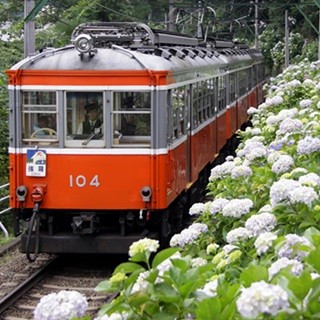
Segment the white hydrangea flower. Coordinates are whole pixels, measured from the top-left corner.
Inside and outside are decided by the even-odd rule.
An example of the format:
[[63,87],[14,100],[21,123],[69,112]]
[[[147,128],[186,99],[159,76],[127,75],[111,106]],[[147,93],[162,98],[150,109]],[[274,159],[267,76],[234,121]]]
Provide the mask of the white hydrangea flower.
[[253,319],[257,319],[260,314],[263,314],[275,316],[279,311],[286,311],[289,306],[289,298],[287,292],[282,288],[278,285],[269,284],[264,281],[252,283],[250,287],[242,289],[239,297],[236,302],[238,312],[240,313],[242,317]]
[[290,174],[292,175],[299,174],[307,174],[308,170],[304,168],[298,167],[294,169],[293,169]]
[[209,255],[216,252],[219,247],[219,245],[215,243],[212,243],[208,245],[206,249],[206,253]]
[[252,128],[251,133],[253,136],[257,136],[261,135],[262,131],[260,128]]
[[205,298],[214,297],[218,294],[216,292],[218,285],[218,279],[213,280],[205,284],[203,288],[196,291],[196,295],[200,297],[200,301]]
[[232,251],[240,249],[238,248],[240,247],[231,244],[227,244],[229,245],[226,245],[222,247],[222,251],[226,254],[229,255]]
[[266,120],[266,122],[267,126],[272,127],[278,124],[281,120],[281,118],[277,115],[272,114],[271,116],[270,114]]
[[265,147],[263,143],[263,142],[260,141],[252,138],[247,140],[246,140],[244,144],[243,148],[237,151],[237,156],[239,157],[243,157],[250,153],[253,150],[257,148],[263,148]]
[[283,100],[282,96],[278,95],[275,96],[271,98],[267,98],[265,102],[268,106],[276,106],[281,104],[282,102],[283,104]]
[[258,147],[254,149],[244,156],[250,162],[254,161],[256,159],[261,158],[265,158],[267,155],[267,149],[264,145],[263,147]]
[[278,113],[278,117],[279,117],[281,121],[288,118],[292,118],[296,116],[298,113],[298,109],[296,108],[292,108],[288,109],[283,109]]
[[228,232],[226,236],[227,243],[231,244],[240,242],[249,239],[252,235],[250,231],[243,227],[238,227]]
[[314,173],[311,173],[304,175],[300,177],[298,181],[302,184],[301,185],[309,186],[313,187],[320,186],[320,176],[318,174]]
[[173,247],[179,246],[182,248],[189,244],[193,243],[196,239],[197,240],[200,235],[207,231],[208,231],[208,227],[206,224],[202,223],[194,223],[186,229],[183,230],[180,234],[176,234],[171,238],[170,242],[170,246]]
[[181,236],[180,234],[177,234],[173,235],[171,239],[169,244],[171,248],[172,247],[176,247],[179,246]]
[[191,267],[194,268],[206,265],[207,263],[207,262],[204,258],[198,257],[197,258],[193,258],[191,261]]
[[[312,245],[308,239],[302,236],[299,236],[295,234],[287,234],[284,241],[282,242],[277,251],[277,254],[279,258],[285,257],[290,259],[294,259],[301,260],[308,255],[312,247]],[[304,250],[298,250],[299,245],[300,246],[304,246]]]
[[266,212],[270,213],[272,210],[272,206],[268,204],[265,205],[259,209],[258,213]]
[[253,205],[253,202],[249,199],[233,199],[227,204],[223,207],[222,211],[222,215],[228,217],[233,217],[238,218],[249,212]]
[[282,154],[281,152],[273,150],[273,151],[270,152],[267,158],[267,162],[270,164],[272,164],[279,159],[279,158]]
[[157,252],[157,250],[159,247],[159,241],[157,240],[146,238],[145,238],[137,241],[132,244],[129,249],[129,256],[132,257],[137,254],[140,253],[146,253]]
[[253,236],[257,236],[263,233],[271,231],[276,227],[277,221],[276,217],[272,213],[266,212],[262,212],[262,213],[254,215],[253,214],[250,218],[249,217],[245,223],[245,225],[246,229],[250,231]]
[[145,272],[141,272],[138,277],[132,288],[131,293],[132,294],[133,294],[137,292],[141,292],[146,291],[150,283],[145,279],[150,275],[150,271],[143,271]]
[[197,203],[193,204],[189,210],[189,215],[193,216],[194,215],[200,215],[205,209],[205,204],[203,203]]
[[306,137],[298,141],[297,148],[297,150],[298,154],[302,155],[306,155],[315,152],[319,152],[320,150],[320,139],[316,137],[316,138],[309,136]]
[[301,82],[299,80],[295,79],[287,83],[287,87],[297,87],[301,85]]
[[285,173],[285,172],[289,171],[294,164],[294,161],[292,157],[288,155],[280,155],[278,159],[274,162],[271,169],[274,173],[279,174]]
[[283,269],[288,267],[288,266],[292,267],[290,269],[291,274],[299,276],[302,273],[303,269],[303,265],[299,260],[293,259],[288,259],[287,257],[283,257],[274,262],[268,269],[269,277],[271,279],[278,273]]
[[277,237],[274,233],[268,232],[264,232],[266,233],[261,233],[257,238],[254,243],[254,245],[257,250],[257,254],[260,255],[265,253],[272,247],[273,243],[274,240],[278,238]]
[[200,223],[196,222],[192,224],[191,224],[188,229],[192,231],[197,231],[201,233],[207,232],[208,230],[208,226],[204,223]]
[[289,193],[296,188],[300,187],[301,186],[299,182],[291,179],[281,179],[278,181],[274,182],[270,189],[270,200],[271,206],[276,206],[279,202],[284,201],[289,199]]
[[316,280],[316,279],[320,278],[320,275],[317,273],[316,272],[312,272],[311,274],[311,278],[312,280]]
[[209,179],[209,181],[211,181],[223,178],[224,177],[229,174],[230,174],[231,170],[235,167],[235,165],[233,161],[227,161],[223,163],[223,164],[215,166],[212,170],[211,168],[211,173]]
[[63,290],[57,293],[52,293],[43,297],[40,301],[36,307],[34,311],[34,320],[69,320],[74,317],[83,317],[87,309],[88,305],[87,299],[80,293],[76,291],[69,291]]
[[305,99],[301,100],[299,104],[301,108],[307,108],[312,104],[312,100],[310,99]]
[[304,80],[303,84],[304,86],[308,86],[315,87],[316,83],[311,79],[308,78]]
[[233,161],[234,160],[234,156],[230,155],[228,155],[225,159],[225,161]]
[[250,167],[246,165],[238,165],[233,168],[231,172],[231,176],[234,180],[235,179],[239,177],[250,177],[252,175],[252,171]]
[[279,129],[277,133],[282,134],[292,133],[296,133],[301,132],[301,131],[303,128],[303,123],[298,119],[287,118],[283,120],[282,121],[279,126]]
[[312,187],[303,186],[299,187],[298,187],[293,190],[289,192],[289,199],[290,203],[294,204],[299,203],[303,203],[310,207],[311,207],[312,203],[317,200],[319,199],[319,195],[316,192]]
[[180,236],[179,246],[183,248],[184,247],[188,244],[190,244],[194,242],[201,234],[201,232],[196,230],[192,230],[188,228],[186,229],[185,229],[180,233],[181,237]]
[[260,113],[258,112],[260,111],[256,108],[254,107],[249,107],[248,111],[247,109],[247,114],[250,116],[254,114]]
[[[181,256],[180,252],[176,252],[168,258],[161,262],[161,263],[155,268],[159,270],[158,277],[160,277],[161,278],[165,272],[169,270],[171,268],[172,264],[171,260],[173,259],[177,259],[181,258]],[[161,282],[158,280],[158,279],[157,278],[157,283]]]
[[229,200],[228,200],[224,198],[218,198],[214,200],[209,204],[209,210],[213,216],[214,215],[216,214],[220,211],[221,211],[224,206],[229,203]]

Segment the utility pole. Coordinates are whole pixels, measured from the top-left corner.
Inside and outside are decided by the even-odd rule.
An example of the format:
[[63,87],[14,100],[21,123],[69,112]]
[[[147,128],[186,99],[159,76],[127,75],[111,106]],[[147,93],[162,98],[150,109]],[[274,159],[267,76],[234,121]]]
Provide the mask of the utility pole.
[[173,0],[169,0],[169,10],[168,19],[169,21],[167,23],[167,30],[172,32],[173,30],[174,32],[174,24],[173,20],[174,16],[174,11]]
[[258,0],[255,0],[255,49],[259,49],[258,36],[259,36],[258,25]]
[[[32,20],[24,23],[24,56],[25,58],[35,53],[35,23],[33,19]],[[30,12],[34,8],[35,2],[34,0],[24,0],[24,17],[27,17]]]
[[285,10],[285,67],[286,69],[289,65],[289,34],[288,17],[288,10]]

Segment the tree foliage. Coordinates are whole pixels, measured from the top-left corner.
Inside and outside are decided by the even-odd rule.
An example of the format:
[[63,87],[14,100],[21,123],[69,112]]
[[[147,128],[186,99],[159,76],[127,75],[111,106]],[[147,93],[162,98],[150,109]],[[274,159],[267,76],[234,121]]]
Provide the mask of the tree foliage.
[[[223,0],[215,1],[201,0],[171,1],[172,6],[176,8],[170,17],[169,13],[169,0],[164,0],[48,0],[46,5],[36,18],[36,50],[46,47],[60,47],[69,43],[71,33],[78,24],[90,21],[138,21],[147,23],[156,28],[165,28],[169,18],[172,17],[172,22],[179,22],[176,29],[196,35],[201,8],[205,8],[204,25],[208,27],[209,35],[232,37],[249,43],[253,46],[254,40],[255,23],[258,22],[259,45],[264,55],[269,72],[276,74],[282,70],[284,62],[284,12],[288,9],[290,34],[290,61],[295,63],[305,58],[316,61],[318,46],[318,34],[315,27],[318,23],[318,7],[309,0],[285,0],[281,2],[277,0],[264,1],[258,0],[258,21],[255,19],[255,2],[242,0]],[[0,48],[1,52],[0,69],[0,181],[6,181],[7,177],[8,117],[8,92],[6,88],[7,80],[4,71],[23,58],[24,0],[1,0],[0,5]]]

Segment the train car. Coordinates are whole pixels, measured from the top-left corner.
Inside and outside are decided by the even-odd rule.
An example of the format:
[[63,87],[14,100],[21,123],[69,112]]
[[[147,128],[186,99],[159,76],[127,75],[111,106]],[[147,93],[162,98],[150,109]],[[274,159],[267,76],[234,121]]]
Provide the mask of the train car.
[[199,187],[206,185],[211,165],[224,145],[247,120],[246,110],[263,102],[262,86],[264,81],[263,60],[260,52],[229,41],[196,38],[180,34],[152,29],[141,23],[101,23],[82,24],[73,31],[70,45],[59,49],[49,48],[16,64],[7,73],[9,80],[10,136],[9,154],[10,160],[10,205],[14,210],[16,235],[21,232],[21,220],[28,222],[22,234],[22,249],[31,261],[38,252],[55,253],[126,253],[132,242],[144,237],[158,238],[162,244],[183,226],[186,206],[197,200]]

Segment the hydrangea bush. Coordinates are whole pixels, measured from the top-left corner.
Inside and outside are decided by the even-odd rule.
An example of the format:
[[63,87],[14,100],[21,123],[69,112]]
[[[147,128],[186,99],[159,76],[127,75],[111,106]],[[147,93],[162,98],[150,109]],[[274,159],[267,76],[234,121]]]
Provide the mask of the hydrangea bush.
[[238,134],[243,138],[235,157],[227,157],[226,162],[213,168],[207,187],[214,200],[204,203],[196,203],[189,210],[195,221],[190,227],[173,236],[170,242],[170,248],[157,252],[159,245],[156,240],[143,239],[131,245],[129,252],[129,261],[118,265],[110,279],[99,284],[96,290],[103,292],[119,292],[119,296],[110,304],[103,306],[96,320],[118,319],[201,320],[216,319],[220,320],[255,319],[316,319],[320,317],[320,232],[318,228],[320,217],[320,152],[320,62],[303,62],[298,65],[292,65],[281,74],[271,80],[267,87],[267,100],[256,108],[250,108],[248,112],[253,126]]

